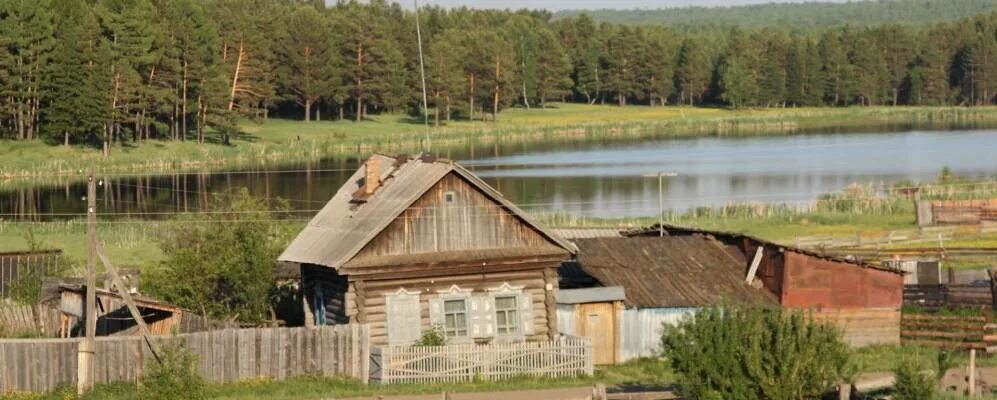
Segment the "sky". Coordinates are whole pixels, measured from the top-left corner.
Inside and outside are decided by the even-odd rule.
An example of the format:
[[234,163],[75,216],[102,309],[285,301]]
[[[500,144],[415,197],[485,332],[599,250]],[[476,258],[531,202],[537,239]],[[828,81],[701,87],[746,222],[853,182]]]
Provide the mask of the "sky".
[[[430,4],[447,7],[466,6],[477,8],[510,8],[514,9],[523,8],[546,9],[554,11],[568,9],[602,9],[661,8],[695,6],[732,6],[752,4],[804,2],[809,0],[614,0],[610,1],[604,0],[419,0],[420,5]],[[412,8],[412,0],[397,0],[404,6]],[[828,0],[835,2],[840,2],[845,0]]]

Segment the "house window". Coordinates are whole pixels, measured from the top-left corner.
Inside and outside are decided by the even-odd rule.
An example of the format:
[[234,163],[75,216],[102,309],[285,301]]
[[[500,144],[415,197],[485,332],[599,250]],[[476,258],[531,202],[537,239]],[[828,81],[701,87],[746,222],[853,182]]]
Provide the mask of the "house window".
[[409,292],[401,288],[398,292],[391,294],[385,296],[387,311],[387,333],[389,345],[410,345],[418,341],[421,331],[420,299],[418,292]]
[[495,298],[496,326],[496,332],[500,335],[506,335],[517,334],[519,331],[519,322],[517,300],[517,296],[503,296]]
[[444,300],[444,315],[445,321],[444,330],[447,337],[464,337],[468,335],[467,312],[467,303],[466,299],[458,299],[454,300]]
[[448,191],[444,193],[444,201],[447,203],[453,203],[455,200],[455,192],[451,191]]

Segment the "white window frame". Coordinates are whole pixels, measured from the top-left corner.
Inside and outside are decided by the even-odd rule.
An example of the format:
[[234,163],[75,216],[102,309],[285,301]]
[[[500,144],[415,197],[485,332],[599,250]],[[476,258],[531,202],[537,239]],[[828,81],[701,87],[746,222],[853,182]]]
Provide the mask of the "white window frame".
[[[453,339],[470,338],[470,317],[471,319],[469,300],[467,297],[457,297],[455,298],[443,298],[443,322],[444,320],[443,332],[447,339]],[[446,305],[450,302],[459,302],[463,304],[463,308],[462,312],[447,312]],[[454,326],[452,330],[448,325],[447,320],[448,315],[454,315]],[[458,315],[463,315],[463,326],[459,327],[456,320]],[[463,330],[463,334],[459,333]],[[450,335],[452,331],[454,335]]]
[[[472,316],[471,301],[471,295],[472,289],[463,289],[456,285],[452,285],[449,289],[437,291],[440,302],[439,303],[440,310],[439,311],[442,325],[440,328],[449,342],[461,343],[471,341],[472,337],[471,316]],[[461,336],[451,336],[447,333],[446,318],[446,302],[460,300],[464,302],[464,320],[465,324],[464,328],[465,334]]]
[[[497,294],[492,296],[492,300],[494,305],[495,321],[495,332],[496,336],[522,336],[522,322],[519,307],[519,294]],[[499,299],[511,299],[513,302],[513,306],[511,309],[507,308],[503,309],[499,308]],[[504,326],[500,324],[501,319],[499,317],[500,312],[504,314],[506,322]],[[513,316],[510,320],[510,312]],[[505,328],[505,332],[501,331]],[[512,330],[510,333],[510,327]]]
[[[493,288],[488,288],[489,295],[495,320],[495,336],[500,338],[515,339],[519,339],[525,337],[526,328],[524,324],[521,300],[522,299],[525,286],[513,286],[506,282],[500,286]],[[507,332],[499,334],[497,298],[511,297],[515,300],[515,310],[516,316],[515,323],[516,331],[512,333]],[[509,322],[507,318],[507,328]]]
[[[421,334],[421,300],[419,291],[411,292],[401,287],[398,291],[391,293],[385,295],[385,317],[386,329],[388,337],[389,345],[410,345],[418,341]],[[416,325],[403,328],[401,329],[411,329],[410,333],[412,337],[392,337],[394,333],[398,333],[398,327],[392,327],[393,318],[396,322],[400,319],[404,320],[404,318],[393,317],[392,312],[392,303],[399,300],[415,301],[416,309]]]

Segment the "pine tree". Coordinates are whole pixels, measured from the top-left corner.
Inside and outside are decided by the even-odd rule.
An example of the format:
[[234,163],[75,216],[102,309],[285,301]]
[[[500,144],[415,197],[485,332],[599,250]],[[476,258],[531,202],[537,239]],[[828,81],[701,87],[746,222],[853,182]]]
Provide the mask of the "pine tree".
[[463,32],[455,29],[450,29],[436,36],[431,43],[427,46],[426,59],[427,87],[428,95],[435,109],[434,119],[436,127],[440,125],[441,118],[451,119],[452,111],[463,98],[462,94],[465,90],[463,62],[466,58],[463,52],[466,48],[462,43]]
[[343,15],[337,35],[343,38],[340,54],[344,64],[344,82],[354,103],[353,116],[358,121],[365,119],[369,109],[379,107],[395,107],[399,105],[398,93],[406,87],[405,77],[399,73],[404,70],[404,59],[388,29],[389,23],[384,14],[387,6],[383,1],[377,0],[366,6],[353,2],[339,4],[335,10]]
[[274,89],[272,37],[266,29],[266,21],[272,18],[270,4],[264,0],[215,0],[208,9],[212,19],[217,23],[219,35],[219,53],[215,79],[224,79],[226,84],[224,101],[218,102],[221,98],[208,94],[217,92],[217,80],[207,79],[205,83],[204,115],[203,119],[216,127],[222,134],[222,141],[227,144],[236,129],[234,119],[236,115],[252,118],[264,117],[267,100],[273,97]]
[[653,27],[648,30],[643,39],[645,43],[644,49],[638,56],[642,71],[640,82],[646,93],[642,97],[647,98],[651,106],[667,104],[669,98],[675,90],[674,80],[676,65],[676,51],[677,47],[676,38],[671,32],[663,28]]
[[596,37],[597,29],[595,22],[587,14],[583,13],[576,18],[565,21],[560,24],[561,41],[569,56],[572,68],[571,77],[574,83],[574,92],[579,96],[584,97],[585,101],[591,104],[598,100],[601,87],[600,72],[600,60],[602,56],[602,48],[600,40]]
[[0,47],[5,48],[6,52],[0,53],[0,77],[4,78],[0,84],[5,110],[10,115],[10,129],[18,139],[33,139],[37,137],[42,104],[47,94],[44,89],[48,86],[46,82],[46,70],[56,44],[53,35],[53,17],[50,10],[57,7],[47,1],[31,0],[8,0],[0,4]]
[[292,12],[286,16],[282,24],[284,27],[276,47],[280,56],[279,69],[282,87],[287,91],[295,103],[304,108],[304,121],[312,121],[312,109],[323,97],[331,94],[334,86],[342,83],[338,75],[341,70],[338,54],[339,44],[327,20],[311,5],[300,5]]
[[570,75],[572,67],[570,58],[552,30],[542,29],[539,33],[539,42],[544,43],[543,50],[539,52],[537,61],[536,94],[541,108],[545,108],[547,100],[560,98],[570,93],[572,85]]
[[168,62],[174,70],[171,78],[175,101],[170,116],[172,140],[186,140],[191,130],[189,124],[196,126],[196,140],[200,143],[204,142],[203,130],[200,106],[203,102],[203,88],[216,61],[214,56],[218,43],[218,32],[214,24],[209,19],[201,2],[194,0],[167,0],[159,3],[160,13],[163,17],[164,29],[169,40],[169,45],[164,62]]
[[823,66],[823,73],[826,80],[825,87],[825,94],[828,104],[836,106],[848,102],[852,94],[853,67],[848,57],[848,52],[842,41],[841,34],[835,30],[822,35],[819,47]]
[[789,38],[784,32],[763,30],[751,35],[751,43],[758,43],[762,46],[761,53],[758,57],[759,93],[758,103],[767,107],[782,106],[787,102],[787,88],[789,56]]
[[97,22],[87,4],[82,0],[65,0],[57,10],[54,35],[57,44],[47,71],[49,78],[47,92],[52,93],[42,111],[42,118],[45,125],[45,129],[52,141],[58,141],[66,145],[84,140],[86,136],[100,129],[100,124],[106,100],[103,96],[103,91],[93,89],[96,78],[92,64],[94,55],[89,45],[96,40]]
[[701,101],[709,86],[713,69],[703,43],[697,38],[687,37],[683,42],[679,50],[676,74],[677,85],[680,91],[680,101],[687,101],[692,106],[697,101]]
[[609,92],[614,94],[620,107],[627,105],[628,99],[641,95],[638,80],[641,68],[638,64],[640,51],[639,46],[643,43],[639,40],[638,31],[629,27],[623,26],[605,30],[605,46],[606,72],[605,89]]
[[728,46],[718,65],[718,71],[720,79],[721,98],[728,103],[731,107],[736,108],[758,104],[761,97],[760,74],[757,68],[760,62],[760,54],[752,41],[746,39],[741,31],[733,29],[728,36]]
[[793,38],[790,47],[787,66],[787,101],[798,106],[816,106],[822,103],[824,95],[824,81],[821,61],[818,46],[810,39],[800,36]]

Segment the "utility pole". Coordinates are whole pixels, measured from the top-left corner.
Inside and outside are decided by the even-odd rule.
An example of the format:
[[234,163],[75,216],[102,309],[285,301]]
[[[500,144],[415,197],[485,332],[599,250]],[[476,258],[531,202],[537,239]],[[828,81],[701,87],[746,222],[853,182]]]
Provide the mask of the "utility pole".
[[428,153],[431,152],[431,136],[429,124],[428,103],[427,89],[425,75],[424,59],[421,32],[421,28],[419,16],[419,7],[418,0],[413,0],[414,6],[414,13],[416,21],[416,25],[418,45],[422,91],[422,101],[424,118],[424,122],[426,130],[426,147],[425,151]]
[[663,177],[674,177],[678,175],[677,173],[673,172],[655,172],[657,173],[644,174],[643,177],[648,178],[652,178],[657,177],[658,181],[659,224],[659,236],[664,236],[663,221],[664,210],[663,197]]
[[97,249],[96,226],[96,182],[92,166],[87,177],[87,218],[88,254],[86,280],[85,329],[85,339],[79,344],[78,357],[78,394],[82,395],[92,389],[94,382],[94,365],[96,318],[95,295]]

